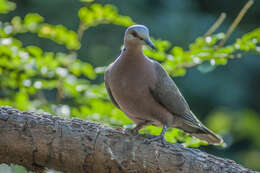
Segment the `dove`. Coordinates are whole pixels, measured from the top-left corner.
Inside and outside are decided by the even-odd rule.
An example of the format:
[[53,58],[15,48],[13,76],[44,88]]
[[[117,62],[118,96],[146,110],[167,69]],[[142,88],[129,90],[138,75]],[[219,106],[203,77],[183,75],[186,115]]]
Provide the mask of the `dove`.
[[132,25],[126,29],[124,40],[124,47],[119,57],[107,67],[104,78],[106,89],[111,100],[114,105],[125,113],[136,125],[133,130],[137,131],[148,125],[163,127],[160,135],[147,140],[148,142],[160,140],[165,144],[166,143],[164,135],[168,128],[177,128],[182,130],[190,135],[206,141],[210,144],[218,144],[222,143],[223,139],[214,133],[201,123],[191,110],[185,99],[172,79],[160,64],[156,61],[151,59],[144,55],[142,48],[145,44],[154,49],[156,49],[149,36],[149,29],[143,25]]

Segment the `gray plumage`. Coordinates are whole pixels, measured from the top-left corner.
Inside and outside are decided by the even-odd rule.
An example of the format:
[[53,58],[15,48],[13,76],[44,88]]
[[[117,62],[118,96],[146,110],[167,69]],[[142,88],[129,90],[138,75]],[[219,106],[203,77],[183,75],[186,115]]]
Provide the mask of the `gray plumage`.
[[123,111],[126,115],[136,123],[136,131],[146,125],[151,124],[164,127],[159,139],[164,138],[164,134],[168,126],[169,127],[175,127],[183,130],[193,136],[206,141],[211,144],[217,144],[222,142],[222,139],[216,135],[202,124],[191,111],[187,103],[174,82],[159,63],[150,59],[143,54],[142,49],[142,44],[147,44],[153,48],[154,46],[149,38],[149,31],[144,25],[136,25],[129,27],[126,31],[124,41],[124,49],[116,60],[108,68],[105,74],[105,84],[109,95],[113,104]]

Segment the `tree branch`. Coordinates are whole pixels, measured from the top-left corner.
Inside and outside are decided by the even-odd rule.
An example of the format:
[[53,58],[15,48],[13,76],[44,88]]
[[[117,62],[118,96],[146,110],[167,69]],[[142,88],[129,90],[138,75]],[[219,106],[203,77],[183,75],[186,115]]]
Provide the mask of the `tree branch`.
[[226,34],[224,39],[219,43],[218,48],[223,47],[226,42],[234,30],[240,22],[250,7],[253,5],[254,1],[255,0],[249,0],[244,6],[241,10],[238,15],[233,22],[229,28]]
[[255,172],[238,165],[234,161],[217,157],[200,151],[196,149],[186,148],[178,144],[173,144],[167,148],[156,142],[149,144],[142,143],[148,135],[139,135],[135,137],[122,131],[114,129],[95,123],[76,119],[68,120],[62,119],[45,113],[39,114],[28,112],[24,112],[8,107],[0,107],[0,163],[4,163],[8,164],[12,163],[21,165],[31,171],[42,172],[45,168],[49,168],[65,172],[80,173],[92,172],[99,173],[107,172],[116,173],[135,173],[133,172],[152,173],[158,172],[167,173],[169,172],[174,173],[232,173],[251,173]]

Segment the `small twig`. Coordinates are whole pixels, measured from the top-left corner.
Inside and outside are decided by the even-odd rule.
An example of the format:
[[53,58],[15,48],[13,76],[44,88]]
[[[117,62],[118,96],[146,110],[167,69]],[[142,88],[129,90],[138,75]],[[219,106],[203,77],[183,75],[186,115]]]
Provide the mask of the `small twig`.
[[[77,38],[80,43],[81,41],[83,36],[85,31],[86,31],[87,27],[81,20],[80,21],[77,31]],[[85,7],[89,8],[93,3],[94,2],[88,2],[90,3],[85,3]],[[72,54],[76,52],[76,50],[72,50],[68,53],[71,54]]]
[[78,38],[78,40],[80,43],[83,36],[84,32],[86,29],[85,25],[80,21],[80,22],[77,32]]
[[[216,21],[204,35],[203,37],[205,38],[206,37],[210,35],[214,32],[215,32],[217,28],[221,25],[226,17],[226,13],[222,12]],[[187,53],[188,55],[191,54],[192,50],[189,50]],[[193,63],[191,67],[196,65],[196,63]],[[182,68],[182,66],[180,67],[176,67],[178,68]],[[188,67],[190,67],[189,65]]]
[[226,13],[222,12],[218,19],[216,21],[204,35],[204,37],[206,37],[210,35],[217,30],[217,29],[223,22],[226,17]]
[[245,14],[252,5],[253,5],[254,1],[255,0],[249,0],[244,6],[241,11],[240,11],[238,15],[234,21],[229,28],[224,39],[219,43],[218,48],[222,47],[228,39],[234,30],[240,22]]
[[[80,43],[83,36],[84,32],[87,28],[88,27],[84,24],[83,23],[81,20],[80,23],[78,27],[77,33],[78,37],[78,40]],[[85,7],[89,8],[93,3],[94,2],[87,2],[86,4],[85,2]]]

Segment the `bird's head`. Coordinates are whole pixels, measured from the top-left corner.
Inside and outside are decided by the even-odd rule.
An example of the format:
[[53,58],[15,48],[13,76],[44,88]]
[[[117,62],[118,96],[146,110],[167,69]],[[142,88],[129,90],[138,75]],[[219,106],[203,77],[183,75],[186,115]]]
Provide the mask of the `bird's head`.
[[142,25],[133,25],[129,27],[128,27],[125,33],[124,41],[124,45],[127,47],[128,46],[132,46],[139,47],[145,44],[146,44],[152,48],[152,49],[156,49],[154,45],[150,39],[149,34],[149,30],[146,26]]

